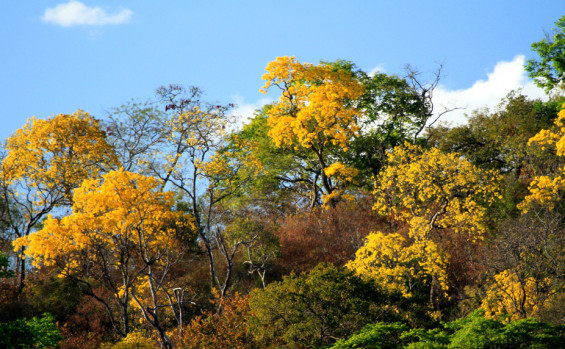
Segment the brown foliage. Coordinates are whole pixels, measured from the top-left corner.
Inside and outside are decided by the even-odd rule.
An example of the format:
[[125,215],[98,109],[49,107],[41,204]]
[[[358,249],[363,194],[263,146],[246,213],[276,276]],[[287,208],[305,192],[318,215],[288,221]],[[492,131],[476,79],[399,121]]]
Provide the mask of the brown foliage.
[[280,258],[275,261],[277,270],[284,275],[294,271],[298,273],[310,270],[320,263],[325,262],[331,263],[337,266],[342,266],[348,261],[353,259],[358,248],[362,246],[366,235],[371,231],[386,230],[386,221],[372,210],[370,200],[364,199],[350,204],[343,203],[332,209],[315,208],[303,214],[290,216],[282,221],[280,229],[275,233],[280,240],[281,252]]
[[449,297],[443,300],[442,308],[453,306],[458,302],[466,300],[469,296],[466,291],[467,287],[474,287],[478,285],[483,281],[486,271],[484,260],[489,252],[487,244],[483,241],[478,241],[472,242],[467,238],[448,229],[442,232],[441,239],[437,239],[440,246],[448,255],[448,262],[446,270],[448,278],[448,293]]
[[191,322],[184,328],[183,333],[179,341],[178,348],[205,348],[228,349],[258,348],[255,344],[252,337],[247,328],[247,319],[250,315],[250,310],[248,302],[248,296],[243,296],[237,293],[229,297],[222,298],[217,291],[215,293],[215,298],[212,302],[218,310],[216,313],[208,312],[193,318]]
[[[102,343],[110,339],[109,334],[114,333],[106,311],[100,303],[90,296],[84,296],[81,301],[74,314],[70,315],[67,322],[61,326],[61,333],[65,339],[60,343],[61,349],[76,349],[99,348]],[[95,290],[95,293],[102,295],[103,290]]]

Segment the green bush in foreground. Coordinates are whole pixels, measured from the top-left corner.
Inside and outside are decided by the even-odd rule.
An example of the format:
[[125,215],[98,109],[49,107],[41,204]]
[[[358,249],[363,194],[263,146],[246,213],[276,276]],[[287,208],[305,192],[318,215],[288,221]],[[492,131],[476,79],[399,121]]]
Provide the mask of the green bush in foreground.
[[491,348],[504,349],[537,348],[543,349],[562,348],[565,340],[565,326],[540,322],[534,319],[526,319],[513,321],[506,324],[495,320],[485,318],[482,311],[476,311],[468,316],[445,324],[440,328],[428,330],[422,329],[408,329],[406,325],[398,323],[379,323],[368,325],[362,330],[348,338],[335,343],[330,349],[351,349],[355,348],[378,349],[392,348],[423,349],[455,348],[462,349],[486,349]]
[[15,348],[19,349],[38,348],[47,348],[58,347],[58,342],[63,339],[57,327],[51,314],[46,313],[40,318],[34,317],[30,320],[19,319],[5,323],[0,323],[0,348]]

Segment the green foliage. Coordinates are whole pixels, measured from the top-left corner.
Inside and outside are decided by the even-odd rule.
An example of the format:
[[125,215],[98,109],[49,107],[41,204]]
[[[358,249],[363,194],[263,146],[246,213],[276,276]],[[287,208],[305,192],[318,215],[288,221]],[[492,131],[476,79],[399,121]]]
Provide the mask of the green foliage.
[[83,290],[80,289],[80,285],[68,278],[54,277],[49,278],[30,280],[27,290],[28,303],[32,306],[36,313],[41,313],[48,312],[53,315],[57,321],[65,321],[75,312],[83,297]]
[[34,348],[45,348],[58,347],[58,342],[63,339],[57,326],[55,325],[53,316],[45,312],[41,318],[34,317],[30,320],[26,320],[20,319],[6,323],[0,323],[0,347],[5,348],[19,348],[23,349]]
[[485,318],[483,313],[479,311],[475,312],[464,318],[452,322],[445,325],[448,330],[454,331],[451,336],[448,348],[476,349],[483,348],[560,348],[565,337],[565,327],[542,323],[534,319],[527,319],[519,320],[504,324],[498,321]]
[[330,349],[347,349],[362,348],[389,349],[397,348],[401,345],[400,334],[409,329],[406,325],[399,323],[387,323],[379,322],[379,323],[367,325],[360,331],[348,338],[337,342]]
[[444,127],[439,127],[433,130],[431,136],[431,141],[442,150],[448,152],[458,152],[475,165],[488,169],[495,169],[503,173],[507,173],[520,170],[526,165],[526,161],[531,160],[528,156],[528,140],[542,129],[550,127],[557,116],[557,112],[561,109],[561,101],[542,102],[538,100],[532,100],[518,92],[512,91],[504,98],[497,110],[493,112],[483,111],[475,111],[469,118],[466,124],[449,129]]
[[518,92],[514,91],[508,94],[496,111],[475,111],[469,118],[466,124],[451,128],[442,126],[432,129],[430,133],[430,143],[445,152],[457,152],[473,164],[484,169],[495,170],[505,175],[502,190],[503,199],[500,205],[488,215],[494,217],[509,214],[515,216],[519,213],[515,206],[528,194],[527,187],[532,173],[538,173],[543,169],[550,168],[556,166],[556,156],[545,152],[534,151],[528,144],[529,139],[535,135],[541,130],[551,127],[561,107],[562,100],[543,102],[539,100],[532,100]]
[[546,93],[557,87],[563,88],[562,84],[565,71],[565,15],[555,23],[556,27],[553,30],[552,35],[549,33],[546,34],[546,38],[532,44],[532,50],[539,55],[539,59],[528,60],[525,68],[529,72],[529,76],[534,79],[535,83],[540,87],[545,89]]
[[14,275],[14,271],[9,269],[9,265],[10,266],[8,257],[2,252],[0,252],[0,278],[6,278],[13,277]]
[[365,281],[346,270],[329,264],[321,264],[310,272],[297,276],[292,274],[279,282],[272,283],[263,290],[252,291],[249,301],[253,315],[250,320],[252,333],[267,345],[283,344],[290,348],[309,348],[333,343],[336,339],[345,338],[368,323],[377,321],[398,319],[398,315],[388,305],[392,299],[370,282]]
[[359,135],[352,140],[348,151],[343,154],[346,163],[351,164],[363,174],[359,179],[364,185],[369,186],[371,177],[376,176],[385,164],[387,151],[403,143],[407,140],[413,140],[417,135],[430,116],[428,105],[424,97],[405,79],[396,76],[379,73],[371,76],[364,72],[358,70],[357,74],[364,87],[364,93],[358,102],[364,116],[360,121],[362,126]]
[[272,107],[268,105],[257,112],[248,124],[244,125],[241,131],[235,132],[228,136],[226,144],[218,150],[217,156],[224,159],[233,175],[229,180],[231,185],[222,182],[217,188],[236,188],[228,199],[232,207],[239,208],[260,203],[261,207],[268,210],[281,210],[289,199],[290,194],[308,191],[306,184],[310,179],[310,175],[306,169],[311,167],[313,159],[302,151],[298,151],[290,147],[277,147],[268,134],[270,128],[267,121],[266,113]]
[[439,349],[458,348],[456,349],[485,349],[489,348],[506,349],[529,348],[561,348],[565,335],[565,325],[558,326],[538,321],[534,319],[526,319],[512,322],[505,324],[496,320],[486,319],[481,311],[475,311],[466,317],[452,322],[446,323],[440,328],[428,329],[409,329],[404,325],[397,323],[378,323],[367,326],[361,331],[344,340],[339,341],[330,349],[376,348]]

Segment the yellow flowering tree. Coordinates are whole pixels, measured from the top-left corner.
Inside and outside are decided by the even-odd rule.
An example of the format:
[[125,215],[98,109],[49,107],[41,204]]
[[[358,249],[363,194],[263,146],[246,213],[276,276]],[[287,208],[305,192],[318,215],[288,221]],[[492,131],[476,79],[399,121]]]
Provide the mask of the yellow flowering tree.
[[488,208],[501,198],[498,183],[500,177],[497,173],[480,169],[455,153],[446,154],[435,148],[426,151],[420,147],[406,143],[403,147],[396,147],[388,156],[388,166],[376,180],[374,193],[376,197],[374,209],[384,215],[389,215],[410,225],[410,237],[430,238],[442,229],[448,228],[460,234],[464,234],[472,241],[481,240],[488,231]]
[[[549,175],[536,176],[530,184],[529,189],[529,194],[519,206],[523,212],[526,212],[535,204],[544,206],[550,209],[554,209],[555,205],[561,201],[563,190],[565,187],[565,168],[561,167],[557,172]],[[542,130],[528,141],[528,145],[553,152],[560,157],[565,156],[565,103],[563,109],[559,112],[552,128]]]
[[[4,202],[9,203],[10,209],[4,212],[6,222],[9,222],[9,229],[15,237],[26,237],[44,217],[58,207],[67,206],[72,203],[72,190],[80,185],[84,179],[98,175],[116,165],[116,159],[112,147],[107,141],[105,132],[101,130],[99,122],[87,113],[80,110],[72,114],[60,114],[44,120],[35,118],[28,119],[28,123],[7,139],[1,164],[0,175],[1,193]],[[17,267],[21,287],[25,276],[25,263],[22,259]]]
[[356,253],[355,259],[349,262],[346,266],[360,275],[374,280],[385,289],[400,293],[407,298],[413,297],[415,292],[429,286],[432,281],[436,279],[442,293],[447,291],[446,257],[437,244],[430,240],[420,239],[411,243],[399,233],[384,234],[380,232],[373,232],[368,235],[364,244]]
[[[565,284],[562,276],[565,269],[565,255],[564,251],[565,233],[563,226],[563,208],[562,204],[565,182],[564,169],[547,166],[544,175],[535,176],[529,186],[529,193],[518,206],[521,210],[521,216],[513,222],[508,222],[500,227],[495,243],[498,259],[493,258],[497,269],[487,287],[486,295],[481,305],[489,317],[505,317],[510,320],[532,317],[544,319],[558,319],[563,317],[562,300],[564,296]],[[528,144],[531,152],[550,153],[562,158],[565,154],[565,104],[558,114],[553,126],[547,129],[542,130],[528,140]]]
[[522,275],[519,270],[504,270],[494,276],[494,279],[487,290],[486,294],[481,303],[481,308],[486,311],[486,316],[492,318],[501,317],[507,321],[512,321],[525,318],[533,317],[537,317],[545,304],[551,302],[551,298],[555,293],[548,294],[544,291],[549,288],[551,281],[550,277],[540,280],[536,280],[535,278]]
[[317,162],[319,175],[324,192],[326,204],[333,205],[339,200],[339,193],[345,186],[344,180],[348,180],[356,174],[356,170],[352,168],[336,171],[331,166],[337,161],[329,156],[331,149],[336,148],[346,151],[351,141],[359,132],[358,118],[359,114],[354,102],[363,94],[363,87],[350,70],[344,69],[337,64],[323,63],[319,65],[298,62],[294,57],[280,57],[269,63],[263,78],[266,82],[261,91],[265,93],[272,87],[280,88],[281,94],[280,99],[267,110],[269,134],[277,147],[288,147],[296,150],[305,149],[313,155]]
[[497,184],[498,176],[493,172],[481,170],[453,153],[445,154],[434,148],[425,150],[420,147],[406,143],[403,147],[398,147],[388,154],[388,166],[375,181],[375,210],[397,222],[408,227],[408,233],[404,236],[398,233],[384,234],[379,232],[369,235],[365,244],[357,253],[354,261],[350,262],[348,266],[362,276],[372,277],[384,286],[401,292],[408,297],[412,296],[415,287],[424,285],[429,291],[431,303],[437,301],[439,296],[447,295],[449,284],[448,275],[446,270],[449,263],[449,256],[442,248],[441,240],[447,236],[441,232],[448,231],[458,234],[463,234],[470,242],[482,239],[488,231],[487,211],[490,205],[494,204],[500,195]]
[[29,119],[27,124],[7,139],[6,145],[7,155],[2,163],[2,171],[6,179],[10,182],[25,180],[28,186],[35,188],[36,201],[41,205],[51,201],[56,192],[57,203],[71,203],[72,189],[79,186],[84,179],[92,176],[96,176],[103,170],[115,164],[115,160],[111,146],[107,143],[105,132],[101,130],[99,122],[87,113],[80,110],[72,114],[60,114],[45,120],[34,118]]
[[[215,154],[212,162],[213,166],[223,168],[218,177],[219,181],[217,187],[220,191],[233,193],[228,201],[231,207],[250,206],[273,212],[295,205],[301,205],[313,207],[320,204],[319,176],[321,171],[317,161],[312,155],[304,149],[285,148],[277,147],[272,139],[268,134],[270,129],[268,123],[267,110],[272,107],[268,105],[256,112],[254,117],[238,131],[227,136],[226,143]],[[307,205],[303,204],[305,197],[308,201]]]
[[[42,229],[30,235],[17,239],[14,243],[16,250],[26,246],[25,253],[35,267],[52,266],[57,267],[61,275],[69,277],[84,286],[87,292],[105,306],[118,333],[125,337],[130,329],[130,304],[133,300],[147,322],[157,330],[164,344],[171,346],[162,325],[163,320],[161,299],[169,300],[166,305],[178,322],[180,306],[167,282],[167,274],[173,264],[178,260],[180,253],[178,241],[179,234],[193,233],[195,229],[192,217],[172,210],[174,202],[173,193],[160,191],[162,182],[157,179],[125,171],[112,171],[98,179],[85,180],[73,193],[73,213],[60,219],[49,216]],[[112,304],[93,292],[93,279],[112,293]],[[136,293],[143,288],[149,291],[149,301],[140,299]],[[117,315],[113,310],[115,305],[121,310]]]

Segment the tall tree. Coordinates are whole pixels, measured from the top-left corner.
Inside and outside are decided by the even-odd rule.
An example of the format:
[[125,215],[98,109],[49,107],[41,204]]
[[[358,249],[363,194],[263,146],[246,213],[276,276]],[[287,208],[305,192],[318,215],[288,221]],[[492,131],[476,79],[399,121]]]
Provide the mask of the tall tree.
[[[60,274],[69,277],[86,288],[86,292],[104,305],[119,334],[125,337],[130,329],[131,302],[135,302],[145,320],[157,330],[164,345],[172,347],[163,327],[162,308],[167,307],[180,325],[180,307],[173,291],[173,286],[167,276],[173,264],[177,262],[183,250],[179,248],[179,236],[195,231],[192,217],[173,210],[173,193],[159,191],[161,184],[160,180],[124,171],[113,171],[98,179],[85,180],[81,186],[75,190],[73,198],[73,213],[60,219],[49,217],[41,230],[16,240],[14,244],[16,248],[27,247],[25,253],[37,267],[56,266]],[[94,292],[94,280],[110,291],[114,303],[121,310],[117,315],[112,310],[112,305]],[[139,295],[145,290],[147,298]]]
[[398,319],[402,310],[389,305],[394,297],[378,288],[374,283],[361,279],[348,270],[328,264],[321,264],[308,273],[304,273],[299,276],[292,274],[279,282],[272,283],[262,290],[254,290],[249,297],[249,303],[252,313],[250,320],[251,331],[263,347],[268,348],[288,347],[293,348],[314,348],[325,346],[350,335],[372,321],[388,321]]
[[172,188],[179,192],[180,198],[186,202],[190,211],[195,217],[199,237],[209,261],[211,287],[221,287],[218,275],[217,262],[214,253],[216,232],[215,225],[215,205],[231,194],[230,190],[223,191],[218,197],[216,187],[218,182],[226,172],[213,172],[214,166],[209,165],[216,150],[223,142],[229,118],[228,113],[233,106],[210,103],[203,100],[203,91],[196,87],[187,87],[173,84],[159,87],[156,92],[157,100],[142,104],[132,103],[117,109],[110,119],[109,127],[111,143],[115,144],[123,161],[136,171],[154,176],[161,180],[161,189]]
[[403,147],[397,147],[388,156],[387,166],[376,179],[374,193],[376,197],[374,208],[378,212],[389,217],[392,223],[399,228],[403,225],[408,225],[407,238],[395,235],[376,234],[370,237],[365,247],[359,250],[356,262],[352,262],[352,267],[362,274],[375,275],[382,282],[392,282],[391,287],[405,287],[405,294],[411,294],[410,280],[427,284],[432,304],[437,304],[438,299],[449,289],[449,282],[444,268],[449,264],[449,258],[442,247],[452,234],[459,236],[472,243],[483,239],[489,230],[489,209],[501,197],[498,185],[499,175],[493,171],[479,169],[455,153],[444,154],[437,148],[425,150],[420,147],[406,143]]
[[297,149],[305,149],[316,158],[324,202],[334,207],[344,193],[345,187],[358,172],[340,162],[333,161],[329,155],[330,148],[335,147],[347,150],[352,139],[359,131],[358,119],[359,113],[354,102],[363,94],[363,87],[351,71],[326,63],[315,65],[297,62],[294,57],[279,57],[269,64],[263,77],[266,82],[262,89],[265,94],[270,87],[278,87],[281,91],[280,100],[267,110],[270,137],[278,147],[287,146]]
[[414,144],[425,143],[424,132],[434,125],[441,116],[457,108],[444,107],[440,110],[433,104],[433,95],[442,75],[442,66],[436,71],[431,82],[423,82],[421,74],[408,65],[406,69],[406,77],[401,77],[379,73],[372,75],[351,67],[357,77],[364,87],[364,92],[358,101],[358,107],[362,113],[360,121],[361,128],[359,134],[355,136],[350,145],[349,151],[343,154],[346,163],[358,169],[361,173],[360,180],[365,187],[370,188],[372,184],[371,177],[376,177],[385,165],[387,153],[395,147],[408,142]]
[[[44,120],[33,118],[28,120],[27,124],[7,139],[5,147],[6,152],[1,164],[0,187],[3,202],[8,205],[2,213],[4,223],[15,238],[28,236],[47,214],[60,207],[69,207],[72,203],[72,190],[78,187],[84,179],[99,175],[116,165],[116,158],[112,148],[107,141],[105,132],[101,130],[99,122],[87,113],[80,110],[70,115],[60,114]],[[26,268],[24,259],[19,259],[17,270],[21,289],[25,278]]]

